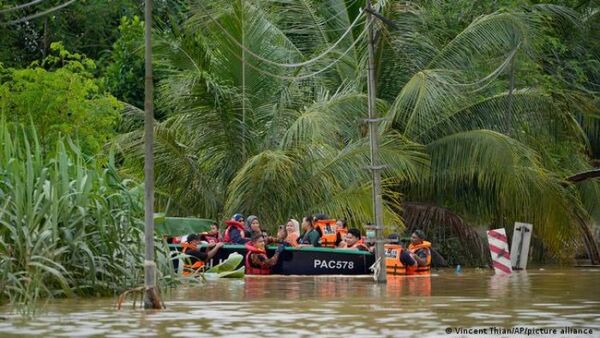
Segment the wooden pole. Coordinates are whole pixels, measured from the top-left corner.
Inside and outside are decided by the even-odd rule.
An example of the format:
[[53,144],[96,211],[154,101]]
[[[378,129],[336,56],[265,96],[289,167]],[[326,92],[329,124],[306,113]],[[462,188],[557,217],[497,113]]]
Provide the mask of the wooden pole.
[[381,120],[377,118],[376,103],[375,64],[375,57],[373,35],[373,25],[374,19],[371,13],[371,1],[367,0],[367,10],[368,62],[368,81],[367,85],[368,91],[368,120],[370,141],[371,159],[371,165],[373,188],[373,207],[375,215],[375,221],[376,239],[375,250],[376,260],[379,261],[379,268],[375,270],[376,274],[375,278],[378,283],[386,283],[386,272],[383,237],[383,209],[381,179],[381,174],[380,172],[383,167],[379,164],[379,153],[378,124]]
[[144,309],[161,309],[160,300],[156,286],[156,265],[154,261],[154,182],[153,139],[153,81],[152,58],[151,32],[152,24],[152,0],[145,0],[145,91],[144,106],[145,112],[144,129],[145,161],[144,165],[145,203],[145,246],[144,279],[145,290],[144,297]]

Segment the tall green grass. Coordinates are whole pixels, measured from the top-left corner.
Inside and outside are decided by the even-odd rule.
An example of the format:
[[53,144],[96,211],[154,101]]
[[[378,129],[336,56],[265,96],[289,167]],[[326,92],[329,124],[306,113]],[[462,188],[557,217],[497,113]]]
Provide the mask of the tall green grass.
[[[101,167],[93,160],[85,159],[69,140],[57,142],[55,149],[42,149],[33,127],[12,126],[2,121],[0,128],[0,302],[24,305],[36,304],[40,299],[77,295],[111,295],[142,283],[143,249],[143,191],[140,185],[132,181],[119,178],[111,164]],[[156,253],[163,271],[168,271],[168,261],[164,252]]]

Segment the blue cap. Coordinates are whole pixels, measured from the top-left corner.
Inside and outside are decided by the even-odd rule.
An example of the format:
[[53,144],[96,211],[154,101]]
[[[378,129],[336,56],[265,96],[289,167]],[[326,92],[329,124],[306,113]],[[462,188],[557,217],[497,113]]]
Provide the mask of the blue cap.
[[244,216],[241,214],[239,213],[237,213],[232,216],[232,219],[239,222],[240,221],[244,219]]

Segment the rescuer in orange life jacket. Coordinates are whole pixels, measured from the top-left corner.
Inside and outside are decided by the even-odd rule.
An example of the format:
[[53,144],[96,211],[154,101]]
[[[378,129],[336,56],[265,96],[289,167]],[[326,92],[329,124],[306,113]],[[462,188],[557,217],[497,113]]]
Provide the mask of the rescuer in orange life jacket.
[[400,257],[400,261],[409,269],[416,269],[416,271],[424,270],[429,268],[431,260],[431,243],[425,240],[425,234],[420,230],[415,230],[411,236],[411,243],[408,249],[403,251]]
[[351,249],[363,251],[370,251],[368,247],[361,241],[361,235],[359,230],[355,228],[350,228],[348,232],[343,240],[338,247],[347,249]]
[[201,241],[200,235],[196,234],[189,234],[187,238],[186,242],[182,243],[182,252],[186,254],[190,264],[184,265],[184,275],[187,275],[189,272],[198,270],[203,267],[205,263],[213,257],[214,257],[218,250],[223,246],[222,242],[215,243],[215,242],[208,244],[208,252],[201,251],[198,247]]
[[266,275],[271,273],[271,269],[277,262],[281,253],[284,249],[284,245],[279,245],[274,255],[270,259],[267,255],[266,251],[265,240],[261,233],[255,232],[253,234],[250,242],[246,243],[246,249],[247,251],[245,259],[245,273],[249,275]]

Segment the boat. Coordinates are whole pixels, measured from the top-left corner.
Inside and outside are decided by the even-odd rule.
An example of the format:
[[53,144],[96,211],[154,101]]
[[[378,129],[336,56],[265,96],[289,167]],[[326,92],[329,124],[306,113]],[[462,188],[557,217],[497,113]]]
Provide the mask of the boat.
[[[301,248],[285,247],[276,265],[272,267],[272,274],[289,275],[365,275],[371,273],[369,267],[375,262],[374,255],[368,252],[353,250],[315,247],[305,247]],[[237,252],[245,257],[246,251],[245,245],[225,244],[218,252],[206,265],[210,267],[223,261],[232,253]],[[267,256],[273,256],[276,246],[267,246]],[[171,247],[177,251],[177,245]]]
[[[375,262],[375,257],[371,252],[328,247],[285,247],[276,265],[272,267],[272,274],[285,275],[368,275],[372,274],[370,268]],[[164,217],[155,223],[157,232],[163,235],[174,257],[178,257],[181,250],[181,245],[173,242],[173,234],[180,234],[201,233],[208,230],[214,221],[208,219],[169,217]],[[247,248],[243,245],[233,244],[225,244],[212,259],[204,265],[209,269],[227,260],[231,254],[237,253],[245,257]],[[402,275],[406,272],[403,268],[398,270],[394,268],[392,272],[388,270],[388,274]],[[269,257],[273,255],[277,247],[271,245],[266,248]],[[179,266],[179,258],[175,258],[173,262],[176,271]],[[236,269],[241,269],[245,263],[242,259]],[[390,252],[385,253],[391,258]]]

